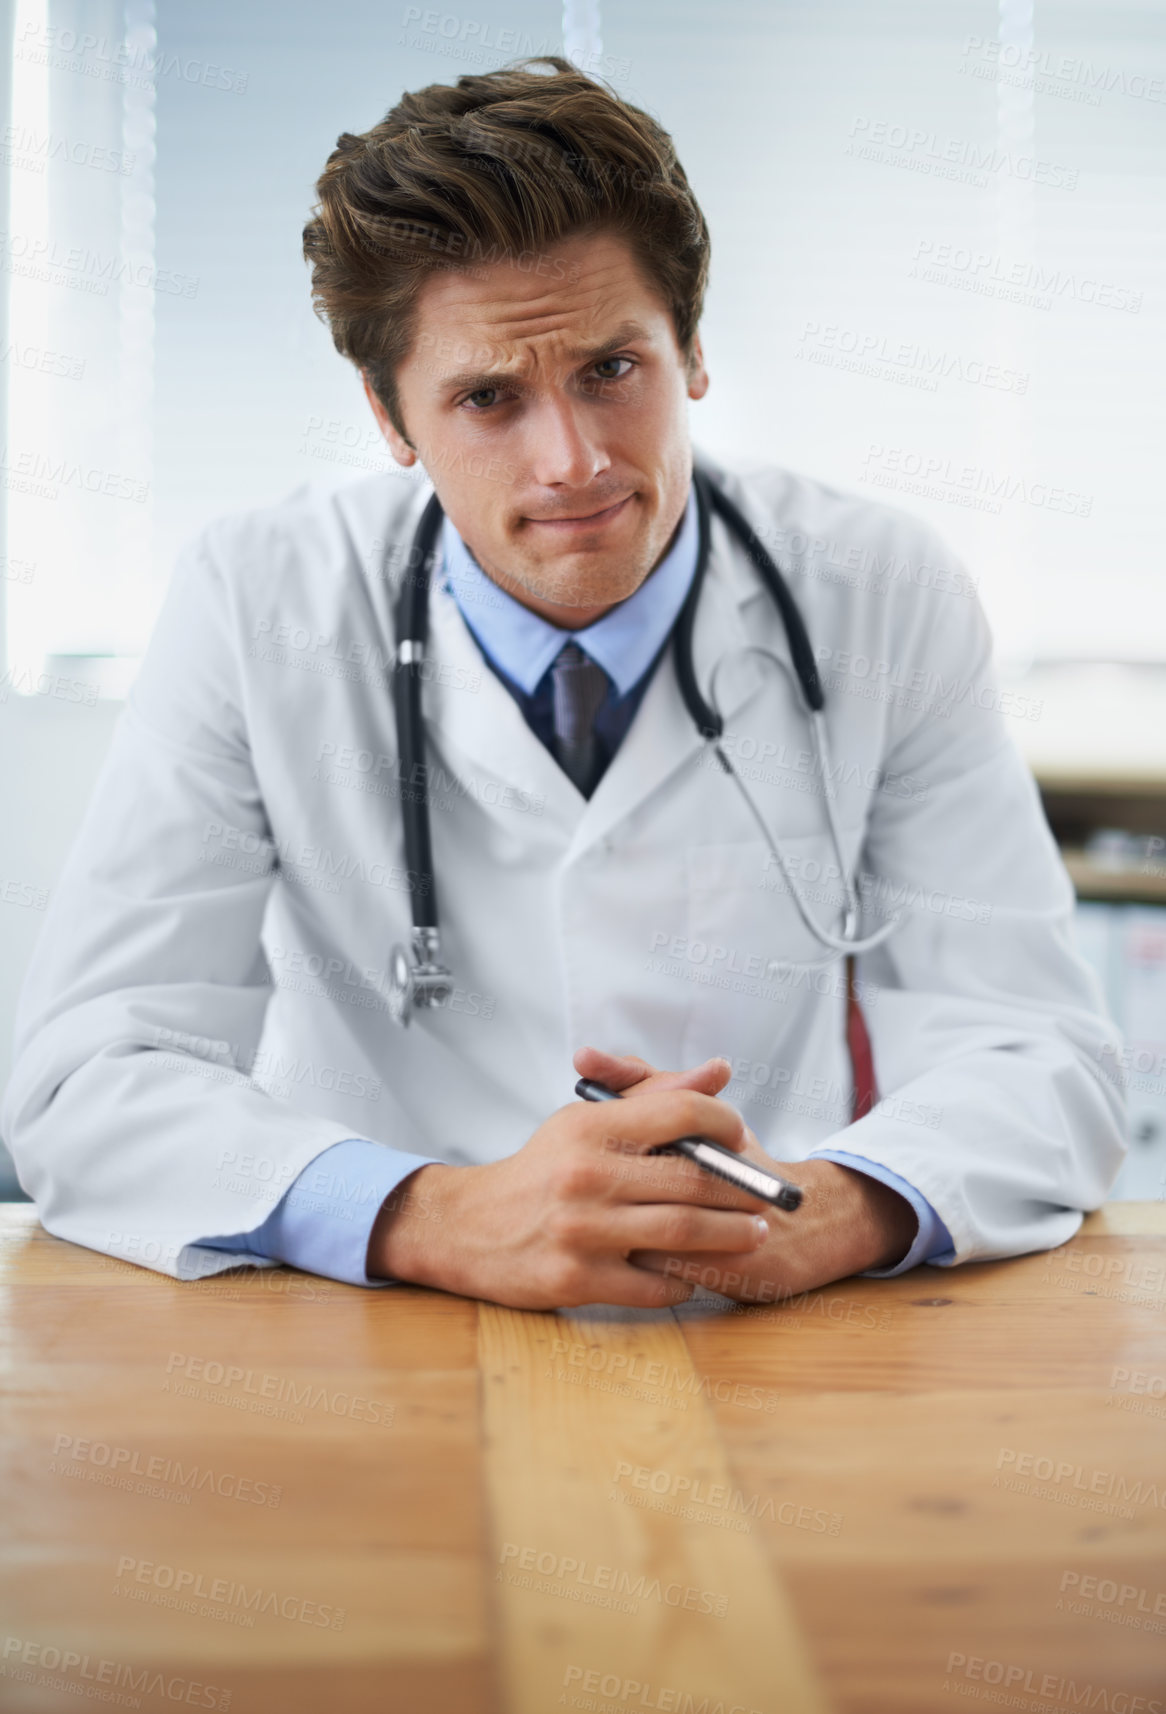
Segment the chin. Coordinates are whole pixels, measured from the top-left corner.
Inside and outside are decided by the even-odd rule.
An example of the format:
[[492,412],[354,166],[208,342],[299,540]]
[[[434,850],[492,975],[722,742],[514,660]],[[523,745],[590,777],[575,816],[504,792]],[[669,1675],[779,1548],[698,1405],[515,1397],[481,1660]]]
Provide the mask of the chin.
[[625,600],[639,588],[644,578],[630,575],[624,570],[607,578],[593,576],[550,578],[543,579],[535,592],[543,599],[565,607],[575,606],[584,609],[600,606],[613,606]]

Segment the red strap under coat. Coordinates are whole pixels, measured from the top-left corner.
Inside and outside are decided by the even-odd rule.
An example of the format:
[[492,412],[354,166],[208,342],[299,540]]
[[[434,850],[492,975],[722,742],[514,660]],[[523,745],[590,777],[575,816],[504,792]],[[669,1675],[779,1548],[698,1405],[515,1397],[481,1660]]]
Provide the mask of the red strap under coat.
[[853,956],[846,959],[847,977],[847,1009],[846,1036],[851,1063],[854,1088],[852,1111],[852,1122],[864,1117],[871,1109],[878,1098],[870,1039],[855,988]]

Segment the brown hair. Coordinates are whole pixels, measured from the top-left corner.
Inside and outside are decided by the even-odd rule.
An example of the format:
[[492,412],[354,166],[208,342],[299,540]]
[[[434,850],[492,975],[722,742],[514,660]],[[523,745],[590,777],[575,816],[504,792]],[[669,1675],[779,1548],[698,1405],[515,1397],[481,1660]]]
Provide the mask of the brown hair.
[[[407,95],[368,133],[341,135],[315,187],[319,201],[303,233],[303,252],[312,269],[312,299],[317,315],[329,324],[336,349],[364,371],[398,432],[405,436],[394,372],[413,344],[415,298],[426,276],[439,269],[471,269],[486,262],[530,256],[539,262],[547,248],[575,234],[603,231],[623,237],[672,314],[679,349],[689,363],[707,281],[710,245],[707,226],[668,135],[654,119],[558,56],[538,56],[488,74],[459,76],[456,86],[433,84]],[[549,64],[553,75],[524,68]]]

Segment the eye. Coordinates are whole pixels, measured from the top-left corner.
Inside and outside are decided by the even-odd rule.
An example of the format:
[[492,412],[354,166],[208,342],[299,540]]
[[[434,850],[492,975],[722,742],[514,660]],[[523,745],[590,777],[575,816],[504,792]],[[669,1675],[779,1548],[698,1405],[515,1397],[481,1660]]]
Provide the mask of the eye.
[[[631,359],[624,357],[610,357],[598,361],[594,366],[598,380],[616,380],[624,378],[634,364]],[[618,375],[610,373],[602,374],[598,373],[608,365],[627,364],[629,368]]]
[[471,405],[475,409],[487,409],[495,400],[499,389],[485,387],[477,389],[466,397],[463,403]]

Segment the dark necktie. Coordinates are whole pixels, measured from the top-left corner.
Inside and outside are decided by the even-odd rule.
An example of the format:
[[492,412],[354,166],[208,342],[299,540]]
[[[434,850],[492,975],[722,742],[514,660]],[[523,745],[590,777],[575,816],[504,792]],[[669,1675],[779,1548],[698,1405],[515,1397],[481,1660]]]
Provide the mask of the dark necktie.
[[606,696],[609,682],[606,673],[574,643],[567,643],[552,666],[554,753],[560,765],[584,797],[589,797],[602,771],[603,759],[594,729],[595,716]]

